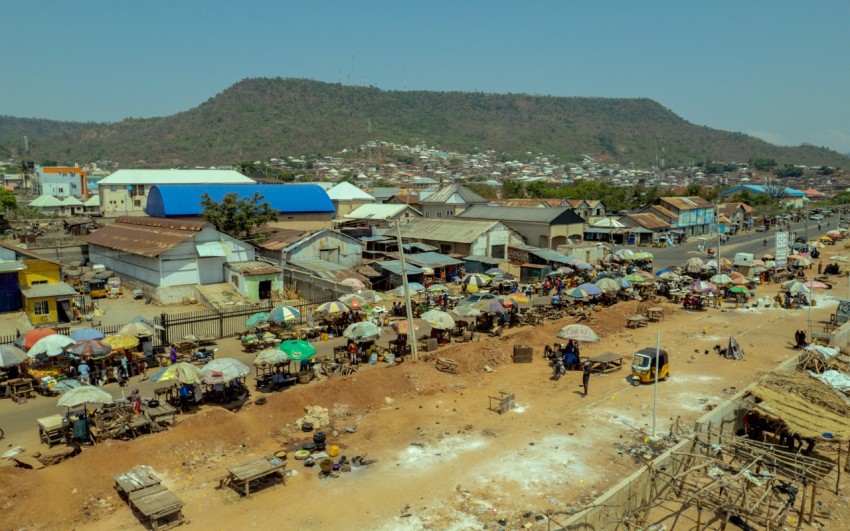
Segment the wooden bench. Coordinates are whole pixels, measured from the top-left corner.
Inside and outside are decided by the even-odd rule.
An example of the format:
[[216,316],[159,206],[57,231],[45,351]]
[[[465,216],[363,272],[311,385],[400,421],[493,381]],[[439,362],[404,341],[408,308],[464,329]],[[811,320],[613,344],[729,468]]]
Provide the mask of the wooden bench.
[[503,392],[499,392],[499,396],[488,396],[490,402],[489,407],[490,410],[503,414],[513,409],[515,402],[515,395],[510,393]]
[[617,371],[623,368],[624,356],[614,353],[608,352],[599,356],[593,357],[587,360],[590,364],[590,368],[591,372],[604,374]]
[[250,496],[250,483],[273,474],[279,474],[282,478],[284,485],[286,485],[286,477],[285,472],[286,464],[283,460],[276,458],[263,457],[228,469],[228,474],[220,483],[220,487],[230,486],[246,497]]
[[161,480],[155,475],[149,466],[139,466],[129,472],[114,476],[115,487],[120,497],[147,520],[153,530],[166,529],[179,525],[183,522],[182,508],[183,502],[175,495],[161,484]]
[[641,326],[648,326],[648,318],[642,315],[636,315],[627,318],[627,328],[637,328]]
[[437,357],[435,367],[442,372],[446,372],[450,373],[457,374],[458,370],[458,363],[454,360],[447,358],[441,357]]

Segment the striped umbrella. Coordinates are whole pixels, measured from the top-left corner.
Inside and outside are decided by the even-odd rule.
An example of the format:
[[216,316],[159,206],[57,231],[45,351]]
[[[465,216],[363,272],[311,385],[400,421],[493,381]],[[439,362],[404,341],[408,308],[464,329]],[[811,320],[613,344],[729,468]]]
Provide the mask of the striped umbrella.
[[712,283],[719,286],[723,286],[733,284],[733,279],[729,276],[725,274],[719,274],[711,276],[710,280]]
[[381,336],[382,330],[374,324],[367,321],[352,323],[344,330],[342,335],[346,338],[355,340],[376,339]]
[[505,312],[505,308],[498,300],[494,299],[487,299],[483,300],[480,300],[470,305],[478,309],[483,313],[496,313],[500,314]]
[[810,293],[810,289],[802,282],[795,280],[791,280],[783,283],[782,287],[787,290],[792,294],[806,294]]
[[371,303],[363,297],[358,294],[348,294],[341,296],[338,300],[347,306],[352,310],[362,310],[367,309],[372,307]]
[[447,286],[446,286],[442,284],[433,284],[425,290],[431,293],[440,292],[445,292],[449,291]]
[[191,363],[183,362],[179,362],[174,364],[166,366],[159,370],[151,377],[151,381],[155,382],[166,381],[177,381],[184,384],[198,384],[202,383],[204,376],[200,369]]
[[301,314],[297,309],[291,306],[281,306],[273,309],[269,314],[269,321],[276,323],[282,323],[296,321],[301,319]]
[[47,327],[43,328],[36,328],[26,332],[14,341],[14,345],[25,350],[29,350],[36,342],[44,337],[58,333],[54,329]]
[[80,357],[85,357],[98,358],[108,356],[112,351],[112,347],[108,344],[102,342],[98,340],[82,340],[84,341],[79,341],[68,347],[66,351]]
[[346,278],[339,283],[343,285],[354,288],[354,289],[359,290],[365,289],[365,284],[361,280],[354,278]]
[[472,273],[474,274],[469,274],[464,277],[461,282],[466,285],[472,285],[480,287],[485,286],[491,282],[491,278],[486,275]]
[[598,280],[594,283],[598,288],[604,292],[615,292],[620,291],[621,287],[616,280],[609,278],[605,278]]
[[591,296],[583,289],[577,287],[571,289],[564,292],[565,295],[571,297],[575,299],[589,299]]
[[316,308],[316,312],[319,313],[336,314],[345,313],[349,312],[349,308],[341,302],[337,301],[330,301],[320,305]]

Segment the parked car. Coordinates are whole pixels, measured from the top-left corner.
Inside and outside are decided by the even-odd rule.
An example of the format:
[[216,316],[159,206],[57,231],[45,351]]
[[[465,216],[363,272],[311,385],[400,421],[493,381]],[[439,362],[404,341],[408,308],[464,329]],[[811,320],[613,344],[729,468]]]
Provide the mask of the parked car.
[[767,231],[767,227],[763,225],[759,225],[761,226],[757,226],[755,229],[756,232],[765,232]]
[[820,221],[824,219],[824,216],[820,214],[814,214],[810,216],[810,219],[816,221]]

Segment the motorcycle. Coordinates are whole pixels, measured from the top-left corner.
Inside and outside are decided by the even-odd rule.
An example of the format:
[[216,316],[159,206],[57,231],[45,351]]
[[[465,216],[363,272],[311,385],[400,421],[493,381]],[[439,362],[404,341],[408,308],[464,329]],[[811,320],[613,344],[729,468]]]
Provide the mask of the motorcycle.
[[709,248],[708,250],[707,248],[707,253],[708,257],[712,258],[715,257],[716,253],[716,252],[713,248]]
[[192,353],[189,360],[192,363],[200,364],[204,364],[214,359],[215,359],[215,352],[219,349],[213,349],[211,350],[198,350]]

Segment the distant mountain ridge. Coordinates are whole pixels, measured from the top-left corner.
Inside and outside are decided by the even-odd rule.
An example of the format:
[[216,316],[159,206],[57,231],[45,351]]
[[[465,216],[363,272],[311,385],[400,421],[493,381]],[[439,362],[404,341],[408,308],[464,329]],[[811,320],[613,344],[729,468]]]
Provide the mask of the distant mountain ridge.
[[410,144],[424,143],[461,153],[491,148],[517,158],[529,152],[556,156],[567,162],[587,153],[601,160],[647,164],[663,157],[668,167],[704,160],[744,162],[752,158],[773,158],[782,163],[850,167],[850,158],[828,149],[813,146],[779,147],[741,133],[731,133],[689,123],[651,99],[586,98],[428,91],[392,91],[290,78],[256,78],[240,81],[197,107],[171,116],[146,119],[129,119],[115,123],[92,124],[0,117],[0,153],[20,153],[24,133],[32,138],[32,159],[52,159],[64,164],[106,159],[120,162],[123,167],[161,167],[232,164],[235,160],[264,160],[274,156],[314,153],[328,154],[376,140]]

